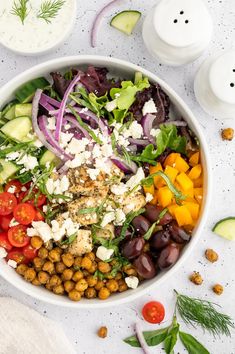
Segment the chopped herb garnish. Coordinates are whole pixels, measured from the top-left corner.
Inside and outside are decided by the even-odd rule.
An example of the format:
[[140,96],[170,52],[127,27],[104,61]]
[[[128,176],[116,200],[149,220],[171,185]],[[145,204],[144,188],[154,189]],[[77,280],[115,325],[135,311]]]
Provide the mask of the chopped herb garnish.
[[121,231],[120,236],[114,239],[113,242],[116,246],[117,245],[125,238],[126,232],[130,225],[133,219],[139,215],[145,212],[145,210],[146,209],[142,208],[137,211],[133,212],[129,212],[126,216],[126,218],[123,224]]
[[75,233],[73,234],[63,241],[60,242],[60,245],[68,245],[72,243],[73,243],[73,242],[76,238],[77,237],[77,233]]
[[167,213],[168,209],[166,208],[164,209],[163,209],[159,215],[158,220],[152,224],[152,225],[149,229],[144,235],[143,238],[147,241],[151,238],[152,234],[153,233],[155,228],[159,223],[165,214]]
[[24,25],[24,22],[28,14],[27,9],[27,4],[29,0],[15,0],[13,4],[12,10],[11,13],[12,14],[19,17],[23,25]]
[[46,0],[48,1],[44,1],[41,5],[40,10],[37,17],[42,19],[46,21],[48,24],[52,22],[50,21],[55,18],[58,14],[58,13],[61,9],[65,3],[65,1],[63,0]]
[[81,215],[93,213],[96,213],[98,208],[94,207],[95,208],[87,208],[81,209],[77,211],[77,215]]

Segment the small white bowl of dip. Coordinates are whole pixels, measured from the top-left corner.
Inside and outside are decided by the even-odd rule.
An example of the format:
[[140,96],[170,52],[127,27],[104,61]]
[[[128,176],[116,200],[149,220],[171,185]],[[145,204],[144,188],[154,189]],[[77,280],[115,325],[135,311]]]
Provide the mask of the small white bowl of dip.
[[28,13],[23,25],[20,18],[12,13],[14,2],[14,0],[9,0],[7,1],[0,1],[0,44],[8,49],[21,55],[34,56],[44,54],[56,48],[64,42],[70,34],[74,26],[77,9],[77,4],[76,0],[66,0],[61,8],[58,12],[55,18],[51,18],[49,24],[43,19],[38,17],[41,4],[46,0],[29,0],[27,4],[28,9]]

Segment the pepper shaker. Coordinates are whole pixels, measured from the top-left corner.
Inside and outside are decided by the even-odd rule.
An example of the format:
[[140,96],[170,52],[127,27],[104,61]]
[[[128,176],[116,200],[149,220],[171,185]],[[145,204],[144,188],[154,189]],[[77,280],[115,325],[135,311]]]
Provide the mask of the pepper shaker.
[[199,103],[206,112],[220,119],[235,118],[235,49],[231,49],[221,55],[217,55],[207,59],[200,68],[195,78],[194,89],[196,97]]
[[160,0],[157,4],[149,13],[146,18],[143,25],[143,38],[146,46],[150,53],[157,59],[164,64],[168,65],[177,66],[189,63],[198,58],[207,47],[211,39],[213,30],[213,22],[208,10],[203,0]]

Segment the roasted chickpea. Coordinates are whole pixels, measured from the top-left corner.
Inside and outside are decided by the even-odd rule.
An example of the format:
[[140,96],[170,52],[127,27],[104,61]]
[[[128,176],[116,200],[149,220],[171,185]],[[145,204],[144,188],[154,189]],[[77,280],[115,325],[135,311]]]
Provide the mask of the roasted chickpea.
[[105,287],[104,287],[100,289],[98,295],[99,299],[103,300],[107,299],[110,295],[110,293],[109,289],[108,289]]
[[37,277],[37,275],[32,282],[33,285],[36,286],[40,286],[41,284]]
[[62,262],[59,262],[55,263],[55,268],[56,272],[60,274],[63,273],[63,272],[66,268],[65,264]]
[[118,272],[115,277],[115,280],[118,280],[122,279],[122,273]]
[[45,284],[45,288],[50,291],[54,290],[53,289],[53,288],[50,284],[49,282]]
[[98,266],[96,262],[95,261],[91,264],[93,265],[89,268],[89,273],[94,274],[96,271]]
[[63,254],[62,257],[61,255],[63,263],[68,267],[71,267],[74,263],[74,256],[72,254],[68,253],[65,253],[67,254]]
[[63,281],[71,280],[73,276],[73,271],[72,269],[68,269],[68,268],[64,270],[61,277]]
[[61,256],[63,252],[63,249],[59,247],[55,247],[54,250],[56,250]]
[[74,263],[73,266],[75,267],[79,267],[80,268],[81,267],[82,257],[79,256],[74,259]]
[[123,267],[123,271],[128,275],[131,276],[135,276],[137,275],[137,271],[135,270],[131,264],[130,264],[128,265],[127,265]]
[[193,272],[193,273],[190,277],[190,279],[189,277],[190,281],[196,285],[201,285],[203,283],[203,279],[199,272]]
[[75,285],[76,284],[72,281],[70,280],[68,280],[64,282],[64,287],[66,292],[68,293],[74,289]]
[[40,249],[41,248],[43,244],[43,240],[38,236],[33,236],[30,241],[32,247],[36,249]]
[[40,271],[38,274],[38,278],[41,284],[46,284],[48,282],[49,278],[49,274],[44,271]]
[[23,276],[28,268],[27,265],[23,264],[19,264],[17,267],[16,272],[21,275]]
[[118,282],[118,286],[119,286],[118,290],[119,292],[123,292],[127,290],[128,289],[127,285],[123,279],[120,279]]
[[212,249],[208,249],[205,251],[205,255],[208,261],[213,262],[211,263],[217,262],[219,257],[217,253]]
[[58,275],[54,275],[50,278],[49,283],[52,287],[53,287],[61,284],[62,282],[62,281]]
[[39,258],[40,257],[35,257],[33,260],[33,264],[35,269],[38,271],[40,271],[42,268],[45,262],[45,259]]
[[97,294],[95,289],[93,288],[87,288],[85,291],[85,297],[89,299],[94,298],[96,298]]
[[86,254],[86,258],[87,256],[92,262],[95,261],[96,256],[95,256],[94,252],[90,252]]
[[218,295],[221,295],[223,293],[224,289],[222,285],[220,284],[215,284],[212,289],[213,289],[213,292]]
[[102,261],[101,260],[98,264],[98,270],[103,273],[107,273],[111,271],[111,266],[109,265],[110,264]]
[[51,262],[59,262],[61,258],[60,251],[59,253],[58,249],[53,249],[49,252],[49,256],[48,257]]
[[82,271],[76,271],[73,275],[72,280],[76,282],[77,282],[83,278],[83,274]]
[[86,280],[84,279],[79,280],[76,284],[75,287],[76,290],[81,292],[85,291],[88,287],[88,284]]
[[95,288],[98,292],[102,287],[104,287],[105,284],[104,283],[102,280],[98,280],[96,286],[95,284]]
[[75,289],[71,290],[68,294],[69,298],[73,301],[80,301],[81,299],[81,294],[76,290]]
[[43,266],[42,269],[44,271],[48,272],[49,274],[53,274],[55,272],[55,268],[53,263],[50,261],[46,261]]
[[84,278],[85,277],[86,277],[90,275],[90,273],[88,271],[84,269],[85,270],[82,270]]
[[87,270],[89,270],[91,268],[92,264],[92,263],[91,259],[85,256],[82,260],[81,264],[81,268],[83,268]]
[[97,277],[95,277],[91,275],[89,275],[86,280],[88,284],[89,287],[94,287],[97,283],[98,280]]
[[60,285],[58,285],[54,287],[53,288],[53,292],[58,295],[60,295],[64,294],[64,287],[61,283]]
[[29,282],[32,282],[36,276],[36,272],[33,268],[29,268],[25,271],[24,276],[25,280]]
[[119,288],[118,282],[116,280],[112,279],[113,280],[109,280],[106,284],[106,287],[110,290],[111,294],[113,292],[117,292]]
[[97,333],[97,335],[101,338],[106,338],[107,337],[107,333],[108,333],[107,327],[103,326],[101,327],[100,327]]
[[45,247],[41,247],[38,252],[38,257],[42,259],[46,259],[48,255],[48,251]]

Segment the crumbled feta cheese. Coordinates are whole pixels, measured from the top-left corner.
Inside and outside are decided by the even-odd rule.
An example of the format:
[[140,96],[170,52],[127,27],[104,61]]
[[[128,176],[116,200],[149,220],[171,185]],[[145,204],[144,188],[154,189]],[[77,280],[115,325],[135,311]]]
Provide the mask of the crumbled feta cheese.
[[38,236],[38,233],[36,229],[32,228],[27,228],[27,236],[31,237],[36,236]]
[[24,186],[22,186],[21,191],[23,192],[27,191],[27,188]]
[[38,167],[38,162],[36,157],[30,155],[24,154],[26,155],[22,155],[24,156],[18,160],[17,161],[16,163],[20,165],[24,165],[24,169],[27,171],[29,170],[33,170],[37,165]]
[[65,175],[61,178],[60,183],[60,189],[62,193],[68,190],[69,188],[69,180],[67,176]]
[[54,190],[54,180],[51,178],[49,178],[46,183],[46,188],[49,194],[53,194]]
[[9,193],[10,193],[14,194],[16,190],[16,186],[13,185],[11,186],[7,189],[8,194]]
[[126,218],[126,216],[124,212],[123,213],[122,209],[117,209],[115,212],[115,219],[114,224],[118,226],[118,225],[122,225],[124,222]]
[[64,128],[66,129],[64,130],[68,130],[72,127],[71,126],[70,124],[65,124]]
[[49,194],[62,194],[68,190],[69,186],[69,181],[67,177],[68,176],[64,176],[60,179],[54,180],[51,178],[48,179],[46,183],[46,187]]
[[9,160],[9,161],[18,159],[20,155],[20,152],[12,152],[6,155],[6,159]]
[[60,146],[63,148],[65,148],[71,140],[72,139],[74,135],[73,133],[69,133],[67,132],[65,133],[61,132],[60,135]]
[[132,137],[135,139],[140,139],[143,134],[143,129],[141,125],[137,121],[133,121],[130,126],[129,129],[130,132]]
[[143,116],[147,115],[145,114],[157,113],[157,108],[152,98],[149,101],[145,102],[145,103],[142,110]]
[[2,247],[0,247],[0,258],[4,258],[8,255],[7,254],[6,250]]
[[[46,242],[53,238],[53,234],[52,230],[48,224],[42,221],[33,221],[32,224],[33,228],[37,231],[37,235],[41,237],[44,242]],[[28,232],[29,228],[27,231],[28,236],[29,235]]]
[[85,138],[84,138],[80,140],[76,139],[77,138],[72,138],[68,145],[66,149],[66,153],[67,152],[71,154],[75,154],[74,155],[85,151],[87,146],[90,142],[89,139]]
[[39,139],[35,139],[37,140],[34,140],[33,145],[38,148],[40,148],[44,145],[42,143]]
[[105,227],[106,225],[110,223],[114,220],[115,220],[115,213],[116,212],[113,211],[109,212],[105,214],[101,223],[101,227]]
[[89,108],[85,107],[81,109],[80,113],[85,113],[89,110],[87,109]]
[[136,289],[137,288],[139,283],[139,279],[137,277],[133,276],[128,276],[130,277],[126,277],[125,280],[126,283],[128,287],[132,289]]
[[19,225],[19,223],[13,218],[12,218],[9,224],[9,227],[11,227]]
[[50,130],[56,130],[56,121],[55,117],[49,117],[48,120],[47,128]]
[[113,110],[117,108],[117,99],[112,100],[114,101],[108,102],[105,106],[105,107],[108,112],[112,112]]
[[67,167],[72,168],[80,167],[82,164],[87,163],[91,156],[91,152],[87,151],[82,152],[84,153],[76,154],[74,159],[72,160],[67,161],[65,164]]
[[7,263],[9,266],[13,268],[17,268],[17,262],[13,260],[9,259]]
[[43,205],[42,209],[44,213],[47,213],[48,210],[48,206],[47,205]]
[[120,184],[112,185],[110,188],[111,192],[116,195],[122,195],[126,193],[128,189],[126,185],[125,184],[121,182]]
[[99,175],[100,171],[101,170],[97,169],[88,168],[87,171],[88,176],[89,174],[90,179],[95,180],[96,180],[98,175]]
[[152,201],[153,197],[153,195],[149,193],[148,194],[147,192],[145,197],[146,203],[147,203],[151,201]]
[[150,133],[153,137],[157,137],[161,131],[160,129],[153,129],[155,128],[151,129]]
[[114,250],[112,249],[107,249],[107,248],[103,246],[99,246],[97,249],[96,254],[97,257],[103,261],[106,261],[110,259],[114,252]]
[[131,189],[139,185],[141,182],[145,177],[145,175],[142,167],[140,167],[139,169],[138,167],[137,173],[134,175],[127,181],[126,186]]

